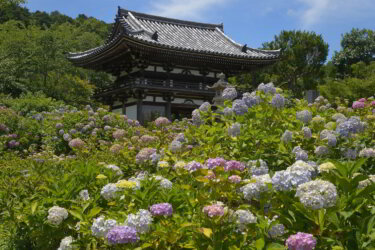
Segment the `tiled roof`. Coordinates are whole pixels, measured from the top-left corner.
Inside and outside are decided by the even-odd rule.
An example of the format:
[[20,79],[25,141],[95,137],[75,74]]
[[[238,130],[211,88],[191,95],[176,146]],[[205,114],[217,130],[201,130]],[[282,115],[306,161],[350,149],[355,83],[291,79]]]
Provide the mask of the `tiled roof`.
[[79,53],[70,53],[69,58],[74,59],[85,57],[91,54],[96,54],[112,44],[119,39],[119,32],[123,32],[123,35],[145,44],[176,50],[223,56],[231,58],[239,58],[259,60],[274,60],[279,58],[280,54],[279,50],[276,51],[253,49],[235,42],[224,33],[222,24],[210,24],[193,22],[168,18],[134,12],[123,9],[119,9],[116,19],[116,26],[120,25],[120,29],[114,30],[106,44],[97,48],[87,51]]

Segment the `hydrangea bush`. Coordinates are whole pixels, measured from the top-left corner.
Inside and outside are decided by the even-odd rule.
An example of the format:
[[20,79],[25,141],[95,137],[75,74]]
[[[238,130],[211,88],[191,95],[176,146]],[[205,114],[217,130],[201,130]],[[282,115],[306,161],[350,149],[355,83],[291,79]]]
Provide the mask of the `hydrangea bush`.
[[372,100],[361,100],[349,107],[345,102],[330,103],[323,97],[318,97],[313,104],[290,98],[272,84],[259,84],[256,91],[239,95],[233,87],[224,91],[225,104],[221,108],[205,103],[192,112],[192,120],[170,121],[162,116],[145,127],[123,115],[111,113],[106,109],[88,106],[78,109],[61,103],[33,105],[21,110],[17,101],[0,101],[0,219],[0,248],[13,249],[275,249],[375,249],[375,122]]

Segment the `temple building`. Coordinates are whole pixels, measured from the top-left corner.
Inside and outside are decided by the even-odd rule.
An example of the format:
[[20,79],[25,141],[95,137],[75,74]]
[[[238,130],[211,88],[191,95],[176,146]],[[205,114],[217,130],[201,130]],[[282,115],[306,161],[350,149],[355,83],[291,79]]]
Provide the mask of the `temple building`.
[[280,57],[280,51],[269,51],[250,48],[235,42],[224,33],[223,24],[208,24],[174,19],[129,11],[119,7],[115,20],[112,31],[104,45],[82,52],[68,54],[68,58],[74,65],[85,68],[110,73],[116,77],[114,84],[108,88],[98,90],[95,94],[96,98],[110,105],[113,112],[125,113],[130,119],[136,119],[143,123],[152,119],[156,116],[165,116],[169,118],[180,118],[191,114],[191,111],[206,101],[212,101],[215,94],[214,90],[208,88],[218,81],[219,73],[224,73],[227,77],[256,70],[276,62]]

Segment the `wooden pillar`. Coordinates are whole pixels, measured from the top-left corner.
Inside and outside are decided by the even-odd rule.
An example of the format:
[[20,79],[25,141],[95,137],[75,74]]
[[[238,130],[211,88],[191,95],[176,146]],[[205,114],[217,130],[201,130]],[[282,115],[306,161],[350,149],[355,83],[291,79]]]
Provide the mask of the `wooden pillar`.
[[142,125],[143,123],[143,100],[142,98],[138,98],[137,101],[137,119]]
[[171,119],[171,103],[174,99],[174,97],[172,96],[165,96],[164,95],[163,100],[166,101],[166,117],[169,119]]

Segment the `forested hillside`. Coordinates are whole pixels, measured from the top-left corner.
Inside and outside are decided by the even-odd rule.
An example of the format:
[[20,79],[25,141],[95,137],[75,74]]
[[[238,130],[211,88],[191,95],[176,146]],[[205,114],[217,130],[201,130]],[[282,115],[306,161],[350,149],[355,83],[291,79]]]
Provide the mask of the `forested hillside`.
[[66,52],[86,50],[98,46],[103,43],[108,33],[110,25],[91,17],[81,14],[74,19],[56,11],[49,13],[39,11],[31,12],[26,8],[14,3],[2,6],[0,10],[0,92],[12,96],[18,96],[24,93],[41,91],[47,96],[73,104],[84,104],[89,102],[95,87],[109,84],[112,80],[108,74],[98,73],[75,67],[65,58]]

